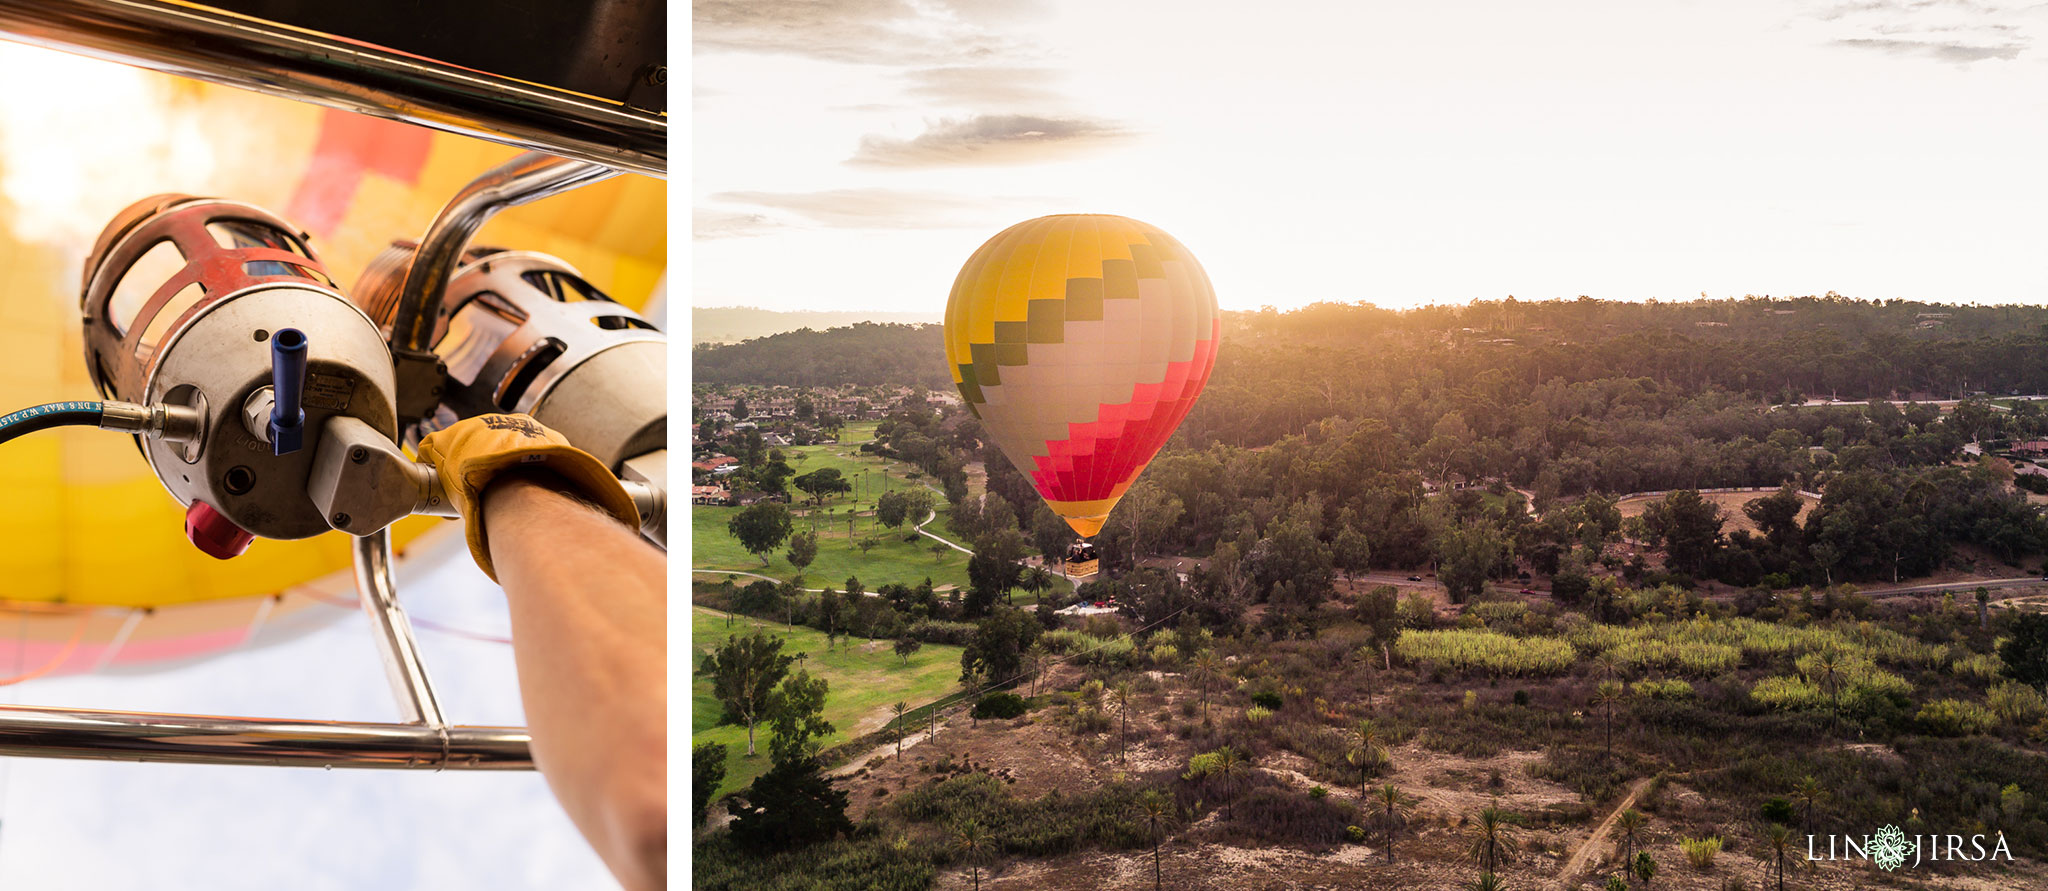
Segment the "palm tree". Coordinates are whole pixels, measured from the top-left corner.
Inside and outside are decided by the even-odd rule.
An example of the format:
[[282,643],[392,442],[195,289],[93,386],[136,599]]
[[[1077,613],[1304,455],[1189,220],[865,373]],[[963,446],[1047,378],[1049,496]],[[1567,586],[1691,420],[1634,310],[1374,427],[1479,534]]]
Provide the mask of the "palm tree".
[[1612,761],[1612,728],[1611,717],[1613,705],[1622,698],[1624,688],[1619,682],[1608,680],[1600,683],[1592,700],[1592,704],[1602,709],[1605,738],[1606,757]]
[[1648,851],[1643,851],[1636,854],[1630,869],[1636,877],[1640,878],[1646,890],[1657,871],[1657,866]]
[[1160,853],[1161,828],[1170,828],[1178,818],[1178,814],[1171,801],[1157,789],[1147,789],[1136,802],[1137,817],[1145,823],[1152,840],[1155,864],[1155,891],[1162,889],[1162,875]]
[[1625,810],[1619,815],[1617,824],[1625,836],[1627,852],[1623,860],[1625,868],[1633,862],[1635,856],[1636,834],[1647,822],[1646,817],[1640,812],[1631,808]]
[[982,855],[994,845],[991,837],[975,821],[969,820],[956,829],[954,839],[971,868],[974,888],[978,891],[979,866]]
[[1209,704],[1209,696],[1212,683],[1222,664],[1212,650],[1203,650],[1194,658],[1193,663],[1199,689],[1202,695],[1204,724],[1210,725]]
[[1043,592],[1050,589],[1054,583],[1051,574],[1041,566],[1031,568],[1025,572],[1019,582],[1019,587],[1026,591],[1035,594],[1037,605],[1042,607],[1043,602],[1042,598]]
[[901,756],[903,739],[906,734],[904,718],[908,708],[905,702],[900,701],[891,706],[895,716],[896,742],[896,755]]
[[1474,839],[1468,855],[1480,864],[1483,874],[1495,873],[1501,850],[1508,845],[1508,826],[1515,821],[1514,816],[1495,806],[1489,806],[1480,810],[1479,819],[1474,825]]
[[1352,745],[1346,754],[1346,759],[1360,768],[1360,778],[1361,798],[1366,794],[1367,771],[1370,766],[1388,757],[1388,752],[1372,720],[1361,718],[1353,728],[1351,741]]
[[1385,845],[1387,861],[1390,865],[1394,862],[1393,839],[1397,811],[1404,803],[1404,796],[1390,783],[1381,786],[1376,792],[1374,798],[1384,807],[1385,821]]
[[1816,669],[1825,676],[1830,691],[1831,703],[1831,730],[1838,729],[1839,721],[1839,688],[1838,675],[1843,666],[1841,654],[1831,647],[1820,652],[1816,660]]
[[1802,832],[1811,833],[1811,812],[1815,803],[1826,796],[1826,790],[1813,775],[1807,775],[1797,782],[1793,789],[1793,795],[1803,801],[1804,805],[1802,823]]
[[1127,680],[1120,680],[1110,691],[1112,701],[1118,711],[1120,722],[1119,747],[1119,763],[1124,762],[1128,729],[1128,716],[1133,693],[1131,683]]
[[1784,891],[1784,866],[1788,851],[1791,847],[1792,831],[1782,823],[1771,822],[1765,831],[1765,839],[1774,855],[1778,891]]
[[1593,665],[1599,669],[1604,680],[1613,680],[1625,665],[1611,649],[1602,652],[1591,660]]
[[1233,791],[1235,786],[1234,777],[1249,771],[1251,767],[1249,760],[1233,747],[1227,745],[1216,750],[1220,760],[1219,769],[1223,776],[1226,790]]

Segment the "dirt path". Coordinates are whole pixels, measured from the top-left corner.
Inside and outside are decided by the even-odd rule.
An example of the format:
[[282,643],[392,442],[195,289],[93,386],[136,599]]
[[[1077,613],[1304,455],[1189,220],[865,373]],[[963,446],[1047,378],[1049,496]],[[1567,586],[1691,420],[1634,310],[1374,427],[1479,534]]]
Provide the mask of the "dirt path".
[[1622,812],[1632,806],[1654,778],[1643,778],[1632,784],[1627,793],[1594,830],[1587,840],[1576,849],[1561,869],[1552,886],[1556,889],[1569,889],[1574,887],[1577,878],[1597,856]]

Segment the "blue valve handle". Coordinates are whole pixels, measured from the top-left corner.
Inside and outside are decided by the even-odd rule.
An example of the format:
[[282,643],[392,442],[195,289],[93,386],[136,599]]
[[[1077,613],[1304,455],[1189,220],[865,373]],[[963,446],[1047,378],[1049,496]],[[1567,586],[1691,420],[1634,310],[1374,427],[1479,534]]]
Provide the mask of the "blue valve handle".
[[307,337],[295,327],[278,330],[272,337],[274,403],[269,426],[274,454],[280,456],[293,453],[303,448],[305,424],[302,397],[308,369]]

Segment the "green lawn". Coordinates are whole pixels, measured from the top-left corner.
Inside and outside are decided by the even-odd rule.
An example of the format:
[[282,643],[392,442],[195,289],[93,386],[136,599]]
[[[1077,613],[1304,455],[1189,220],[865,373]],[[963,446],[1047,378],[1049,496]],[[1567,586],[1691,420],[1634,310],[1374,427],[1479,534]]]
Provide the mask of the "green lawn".
[[[913,520],[891,531],[873,517],[875,501],[886,492],[923,487],[929,480],[908,478],[917,471],[909,465],[860,453],[857,445],[872,438],[873,422],[845,427],[841,443],[788,448],[784,451],[798,476],[827,467],[837,468],[857,489],[813,506],[801,492],[792,491],[794,519],[796,531],[817,531],[819,548],[817,558],[804,572],[808,587],[839,586],[850,576],[858,576],[869,589],[893,582],[914,585],[929,577],[938,585],[967,586],[966,554],[949,549],[937,556],[931,549],[937,542],[922,536],[907,542],[915,524]],[[741,570],[789,581],[797,572],[784,556],[786,547],[768,555],[769,566],[743,548],[727,533],[727,522],[740,508],[692,505],[692,569]],[[945,521],[949,512],[942,496],[932,493],[940,517],[928,529],[953,541],[960,541]],[[863,554],[854,543],[871,537],[881,542]]]
[[[692,668],[732,634],[752,634],[756,629],[785,640],[784,654],[809,653],[797,666],[829,682],[825,716],[838,729],[824,744],[830,748],[860,733],[879,729],[894,714],[889,707],[900,700],[914,707],[936,700],[958,688],[961,647],[927,644],[906,662],[893,653],[890,641],[843,641],[840,649],[828,651],[824,633],[800,626],[788,633],[779,625],[741,616],[733,617],[729,629],[725,613],[693,606]],[[717,742],[728,746],[727,775],[717,794],[744,787],[768,768],[767,726],[756,727],[757,757],[745,758],[745,726],[716,726],[723,709],[713,697],[710,679],[692,676],[692,742]]]

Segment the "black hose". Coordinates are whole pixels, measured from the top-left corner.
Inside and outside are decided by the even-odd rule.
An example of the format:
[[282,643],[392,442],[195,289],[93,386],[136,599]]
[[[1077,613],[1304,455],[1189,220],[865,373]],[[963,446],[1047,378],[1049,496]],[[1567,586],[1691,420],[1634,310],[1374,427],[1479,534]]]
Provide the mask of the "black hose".
[[103,402],[59,402],[29,407],[0,417],[0,444],[27,434],[60,426],[99,426],[103,416]]

